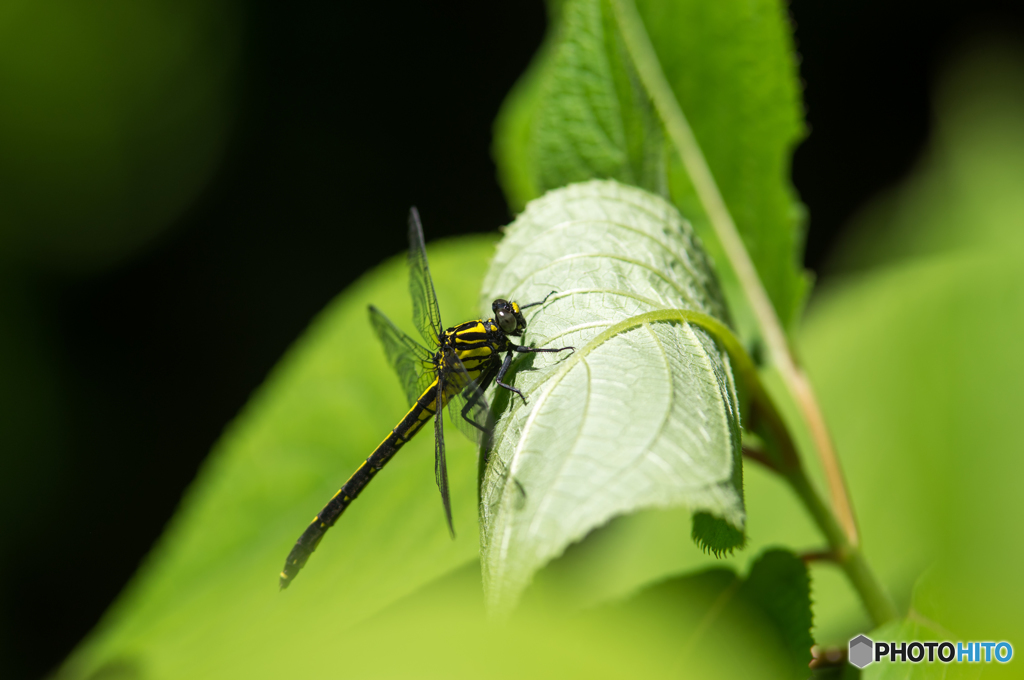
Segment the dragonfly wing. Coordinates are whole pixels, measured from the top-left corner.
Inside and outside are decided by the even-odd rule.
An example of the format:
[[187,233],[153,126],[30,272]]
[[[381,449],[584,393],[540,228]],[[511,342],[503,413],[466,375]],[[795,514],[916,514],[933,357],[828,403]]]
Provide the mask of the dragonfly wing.
[[395,326],[393,322],[375,307],[371,305],[369,309],[370,321],[384,348],[388,360],[398,376],[407,397],[408,403],[412,404],[434,380],[433,354]]
[[422,227],[417,209],[414,207],[410,209],[408,234],[409,246],[410,290],[412,299],[414,323],[429,347],[437,347],[440,343],[440,337],[443,330],[436,294],[429,270]]
[[450,534],[454,538],[455,534],[453,524],[445,452],[445,447],[443,431],[443,420],[442,413],[445,402],[444,396],[446,385],[446,375],[442,372],[438,379],[435,420],[435,476],[437,485],[440,491]]

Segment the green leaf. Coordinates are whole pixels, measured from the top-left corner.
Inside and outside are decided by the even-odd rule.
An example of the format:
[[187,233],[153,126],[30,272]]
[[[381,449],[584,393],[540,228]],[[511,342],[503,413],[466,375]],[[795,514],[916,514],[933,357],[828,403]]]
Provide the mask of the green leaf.
[[[795,53],[785,4],[774,0],[713,2],[660,0],[656,2],[643,1],[636,3],[666,76],[700,146],[750,256],[784,326],[794,326],[811,284],[801,265],[805,212],[789,180],[791,152],[806,134]],[[689,180],[677,156],[673,155],[669,173],[672,198],[685,215],[693,215],[696,227],[703,227],[703,206],[698,206]],[[700,230],[701,236],[709,243],[717,243]],[[718,252],[711,252],[717,262],[723,260]],[[679,36],[685,26],[685,39]]]
[[[729,680],[734,678],[805,679],[810,645],[807,629],[811,618],[804,566],[790,554],[764,556],[745,580],[725,568],[669,579],[617,604],[576,613],[524,605],[510,620],[497,624],[484,611],[476,565],[470,565],[430,584],[339,639],[336,645],[355,651],[343,666],[347,676],[359,678],[446,678],[479,677],[484,667],[489,678],[514,680],[518,678],[671,678],[686,677]],[[764,604],[763,591],[785,591],[792,599],[792,608],[803,607],[803,622],[794,629],[781,622],[773,608]],[[791,585],[803,579],[803,591],[791,591]]]
[[[408,329],[411,313],[404,255],[366,275],[332,302],[290,350],[212,451],[166,532],[137,575],[88,640],[70,658],[64,670],[71,677],[87,677],[101,669],[138,668],[143,678],[329,677],[359,651],[337,644],[351,629],[436,578],[475,559],[479,547],[476,537],[476,454],[472,444],[449,428],[448,457],[457,540],[450,540],[434,478],[432,438],[427,434],[409,443],[341,518],[288,590],[278,591],[277,575],[290,548],[307,523],[406,411],[405,397],[370,326],[366,308],[371,301]],[[477,237],[445,242],[428,249],[444,321],[451,324],[475,316],[477,293],[494,240]]]
[[531,365],[516,372],[515,381],[530,402],[526,407],[516,398],[497,424],[481,492],[482,562],[488,605],[505,611],[515,603],[535,571],[591,531],[616,516],[646,508],[684,505],[694,511],[704,510],[741,529],[744,523],[740,455],[739,416],[729,361],[708,334],[676,313],[657,315],[658,310],[690,310],[721,318],[722,306],[707,263],[688,225],[667,202],[646,192],[609,181],[595,181],[555,191],[528,206],[501,243],[484,284],[484,300],[501,297],[527,302],[557,291],[545,305],[529,312],[526,343],[541,347],[575,346],[575,354],[533,354]]
[[[870,633],[869,637],[876,642],[947,641],[955,643],[964,639],[929,617],[924,611],[928,606],[927,599],[929,590],[934,587],[927,573],[915,586],[912,606],[907,616],[897,621],[892,621]],[[943,663],[937,659],[929,663],[926,656],[920,663],[890,662],[884,658],[867,666],[861,673],[861,680],[973,680],[981,676],[983,668],[982,664],[972,663]],[[999,665],[993,662],[990,667]]]
[[611,614],[613,618],[630,621],[644,620],[657,629],[665,644],[674,644],[679,651],[679,667],[687,677],[715,678],[768,677],[802,678],[807,676],[812,640],[809,578],[801,559],[786,551],[770,550],[755,560],[747,579],[740,579],[729,569],[715,569],[688,576],[673,578],[643,590],[623,604],[596,610],[599,614]]
[[742,548],[745,541],[744,533],[727,522],[706,512],[698,512],[693,515],[691,535],[694,541],[704,550],[713,554],[717,557],[730,553],[736,548]]
[[[805,134],[793,47],[784,7],[775,0],[727,0],[710,4],[697,0],[642,0],[637,6],[678,103],[689,121],[720,190],[780,318],[789,326],[800,310],[809,285],[798,260],[802,249],[803,211],[788,180],[790,152]],[[668,185],[673,200],[707,243],[716,262],[725,262],[706,221],[705,208],[698,200],[676,154],[672,152],[666,178],[657,148],[665,145],[657,115],[638,83],[607,0],[567,0],[553,19],[544,47],[506,102],[496,124],[495,154],[506,195],[514,209],[552,188],[591,178],[612,178],[662,193]]]
[[[555,18],[558,36],[549,52],[542,52],[544,67],[524,81],[527,92],[513,95],[520,106],[534,106],[514,118],[504,113],[499,120],[499,141],[507,136],[525,142],[523,154],[529,154],[524,171],[528,179],[509,200],[517,209],[547,190],[596,177],[611,178],[655,191],[666,192],[663,140],[659,125],[647,96],[633,70],[614,24],[610,7],[604,2],[566,2]],[[529,120],[526,129],[512,133],[512,126],[523,124],[525,115]],[[505,147],[511,154],[518,151]]]
[[743,551],[714,557],[693,542],[681,539],[691,531],[695,517],[685,508],[655,508],[617,517],[593,531],[582,541],[569,546],[563,555],[552,561],[537,573],[531,587],[525,592],[522,607],[535,603],[577,611],[619,600],[644,587],[682,573],[693,573],[717,566],[728,566],[738,571],[748,567],[752,556],[786,541],[795,546],[814,546],[820,541],[811,522],[788,488],[775,475],[756,465],[743,467],[744,508],[746,512],[744,531],[746,542]]
[[797,675],[805,671],[810,659],[810,648],[813,643],[811,633],[810,582],[806,567],[802,560],[790,552],[778,548],[766,552],[754,563],[745,585],[745,590],[749,598],[757,603],[770,616],[786,642],[787,649],[796,666]]

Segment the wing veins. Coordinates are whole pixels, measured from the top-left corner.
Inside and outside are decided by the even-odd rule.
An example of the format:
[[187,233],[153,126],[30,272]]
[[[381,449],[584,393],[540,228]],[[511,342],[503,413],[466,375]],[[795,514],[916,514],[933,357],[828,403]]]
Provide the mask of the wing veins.
[[385,315],[372,305],[369,308],[370,321],[384,349],[389,363],[397,374],[410,406],[418,398],[434,380],[433,353],[402,331]]
[[454,538],[455,534],[452,516],[447,469],[446,463],[442,413],[445,402],[444,395],[448,387],[445,372],[441,371],[438,377],[438,385],[436,401],[435,426],[434,433],[435,437],[435,479],[441,495],[450,535]]
[[436,294],[428,264],[422,227],[417,209],[414,207],[410,209],[408,234],[409,246],[408,258],[410,274],[410,290],[413,306],[413,322],[429,347],[438,347],[443,329]]

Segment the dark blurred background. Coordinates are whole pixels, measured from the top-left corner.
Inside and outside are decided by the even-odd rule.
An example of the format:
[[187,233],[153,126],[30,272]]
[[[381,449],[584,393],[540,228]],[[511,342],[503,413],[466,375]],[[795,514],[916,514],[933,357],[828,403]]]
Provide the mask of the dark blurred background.
[[[326,302],[369,268],[404,248],[404,218],[410,204],[419,205],[430,238],[492,230],[510,220],[489,154],[491,124],[501,102],[543,38],[546,14],[541,2],[416,6],[311,2],[285,8],[276,3],[217,0],[81,3],[42,1],[0,3],[0,675],[35,679],[48,673],[96,623],[158,536],[213,442],[288,346]],[[792,6],[811,135],[795,153],[793,178],[811,216],[805,264],[826,277],[829,248],[858,206],[908,172],[930,134],[929,91],[937,71],[966,39],[989,35],[1022,36],[1022,4],[981,0],[970,3],[794,0]]]

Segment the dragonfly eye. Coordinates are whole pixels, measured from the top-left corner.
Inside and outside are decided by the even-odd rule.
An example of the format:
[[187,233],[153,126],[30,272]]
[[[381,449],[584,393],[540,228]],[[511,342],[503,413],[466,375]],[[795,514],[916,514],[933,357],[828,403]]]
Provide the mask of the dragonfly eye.
[[516,330],[517,322],[513,313],[506,309],[503,308],[496,310],[496,320],[500,328],[507,333],[512,333]]

